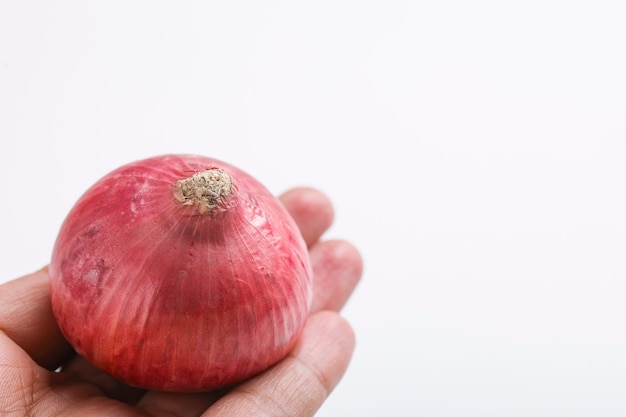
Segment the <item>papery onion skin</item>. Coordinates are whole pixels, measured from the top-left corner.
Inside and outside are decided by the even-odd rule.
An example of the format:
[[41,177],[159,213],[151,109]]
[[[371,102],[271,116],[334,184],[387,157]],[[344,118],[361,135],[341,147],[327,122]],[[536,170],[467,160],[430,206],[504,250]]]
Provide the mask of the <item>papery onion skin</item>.
[[[293,348],[309,312],[312,290],[312,272],[306,245],[295,223],[276,197],[249,174],[225,162],[197,155],[164,155],[127,164],[106,175],[89,189],[74,206],[63,223],[55,244],[49,269],[53,312],[64,335],[77,352],[99,368],[131,385],[148,389],[182,392],[207,391],[237,383],[263,371],[284,357]],[[220,200],[214,211],[183,201],[176,182],[209,169],[224,170],[232,180],[232,192]]]

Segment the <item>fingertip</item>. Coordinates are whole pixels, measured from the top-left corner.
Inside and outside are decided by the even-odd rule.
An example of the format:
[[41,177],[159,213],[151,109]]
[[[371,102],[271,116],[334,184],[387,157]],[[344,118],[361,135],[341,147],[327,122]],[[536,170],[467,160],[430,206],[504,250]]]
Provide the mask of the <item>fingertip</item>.
[[328,197],[320,191],[310,187],[297,187],[286,192],[280,196],[280,200],[291,215],[300,229],[304,239],[309,246],[315,243],[328,228],[332,225],[335,213],[332,203]]
[[[331,356],[336,356],[338,361],[342,364],[347,365],[351,357],[356,345],[356,335],[352,327],[348,321],[336,311],[328,310],[323,310],[314,314],[310,317],[302,337],[303,341],[312,347],[317,347],[324,346],[324,341],[333,340],[334,342],[332,348],[336,353]],[[310,337],[315,338],[315,343],[306,339]],[[323,353],[327,355],[328,351]]]
[[314,295],[312,307],[313,312],[326,309],[338,311],[343,307],[362,278],[363,268],[363,259],[361,254],[355,246],[346,240],[327,240],[316,245],[311,249],[310,253],[314,274]]

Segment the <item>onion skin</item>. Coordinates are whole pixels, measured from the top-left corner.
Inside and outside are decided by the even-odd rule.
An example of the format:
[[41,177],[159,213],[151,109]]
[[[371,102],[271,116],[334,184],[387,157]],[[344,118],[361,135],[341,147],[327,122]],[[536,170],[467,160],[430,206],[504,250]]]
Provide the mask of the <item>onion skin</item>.
[[[242,170],[218,160],[194,155],[164,155],[128,164],[103,177],[82,196],[65,219],[54,246],[49,272],[53,312],[64,335],[77,352],[97,367],[131,385],[148,389],[181,392],[207,391],[238,383],[270,367],[284,357],[293,348],[308,315],[312,296],[312,271],[306,245],[295,223],[280,202],[260,183]],[[177,182],[209,169],[220,169],[232,178],[232,192],[219,198],[216,209],[209,210],[182,199]]]

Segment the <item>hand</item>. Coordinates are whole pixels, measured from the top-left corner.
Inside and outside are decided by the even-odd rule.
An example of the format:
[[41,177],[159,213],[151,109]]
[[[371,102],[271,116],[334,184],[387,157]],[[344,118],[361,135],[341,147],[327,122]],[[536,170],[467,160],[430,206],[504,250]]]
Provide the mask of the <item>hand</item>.
[[337,314],[358,283],[362,270],[361,256],[352,245],[344,241],[318,241],[333,221],[333,208],[325,196],[311,189],[301,188],[289,191],[280,197],[298,224],[309,247],[314,271],[314,295],[311,313],[298,344],[287,358],[263,373],[224,392],[182,394],[140,390],[124,384],[101,372],[76,355],[60,333],[51,311],[47,268],[0,286],[0,414],[48,416],[143,416],[309,416],[314,414],[341,378],[349,363],[354,346],[354,336],[349,324]]

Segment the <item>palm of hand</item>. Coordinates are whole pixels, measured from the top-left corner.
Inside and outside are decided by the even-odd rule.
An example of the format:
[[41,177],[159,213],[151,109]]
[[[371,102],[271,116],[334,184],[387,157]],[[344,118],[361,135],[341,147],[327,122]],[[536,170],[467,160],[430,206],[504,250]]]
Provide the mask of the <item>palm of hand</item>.
[[288,357],[264,373],[228,390],[206,393],[183,394],[148,391],[130,387],[97,370],[74,353],[62,336],[51,313],[47,269],[0,286],[0,393],[0,410],[10,415],[67,416],[212,416],[313,415],[343,375],[354,347],[354,338],[350,327],[337,313],[349,297],[361,276],[362,265],[360,255],[349,243],[340,240],[319,242],[319,238],[332,222],[333,214],[330,202],[322,195],[311,189],[294,189],[280,197],[298,224],[309,247],[314,270],[314,297],[311,315],[297,346]]

